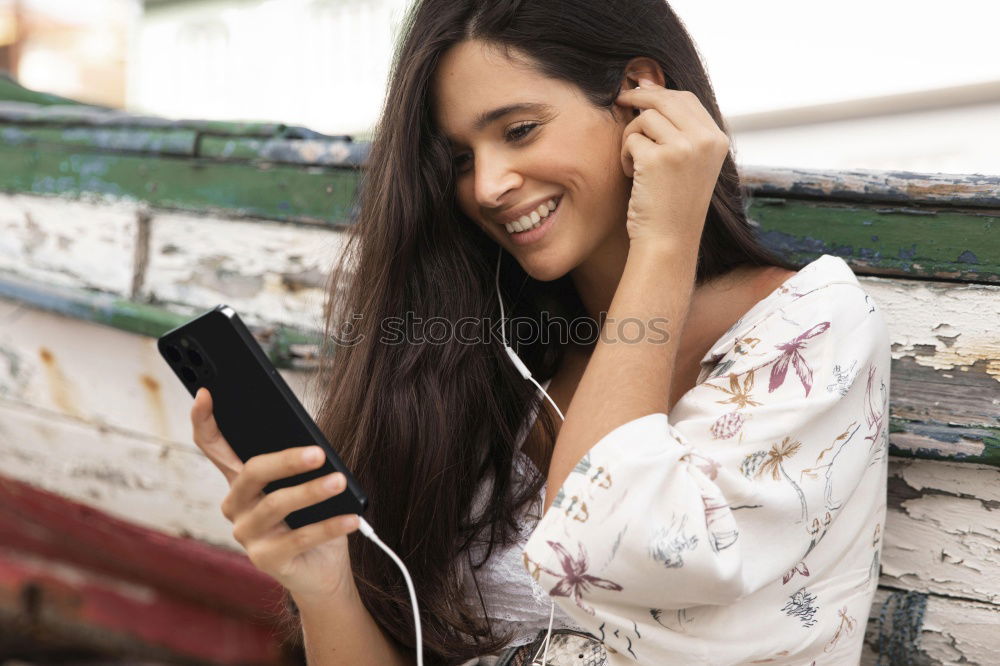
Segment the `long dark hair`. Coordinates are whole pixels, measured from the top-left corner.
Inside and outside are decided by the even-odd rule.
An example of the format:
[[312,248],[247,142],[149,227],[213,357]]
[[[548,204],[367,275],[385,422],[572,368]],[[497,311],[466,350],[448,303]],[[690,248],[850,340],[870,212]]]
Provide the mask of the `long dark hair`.
[[[542,399],[517,372],[498,344],[468,344],[452,338],[441,344],[393,344],[384,338],[382,324],[393,317],[496,320],[500,316],[492,279],[498,246],[457,208],[451,150],[433,120],[432,79],[443,53],[463,40],[476,39],[528,58],[542,75],[576,84],[594,106],[610,112],[621,87],[626,63],[635,56],[652,57],[667,75],[667,87],[694,92],[722,129],[726,129],[698,52],[682,24],[664,0],[418,0],[407,15],[391,72],[385,106],[377,123],[357,199],[357,220],[330,278],[325,309],[326,334],[318,383],[323,393],[316,420],[371,497],[366,519],[409,567],[420,600],[425,650],[439,663],[453,663],[501,649],[512,637],[497,634],[485,619],[484,607],[464,604],[459,570],[480,530],[490,547],[471,568],[478,569],[494,547],[513,543],[519,510],[539,493],[544,478],[536,473],[519,493],[510,482],[518,431]],[[710,204],[699,252],[696,280],[699,284],[743,264],[796,268],[763,249],[746,217],[742,193],[732,153],[725,160]],[[407,587],[393,562],[361,535],[349,537],[353,572],[363,603],[386,632],[403,646],[415,646]],[[571,319],[587,315],[568,275],[545,283],[533,279],[505,252],[501,287],[508,317],[540,318],[541,311]],[[554,374],[566,349],[556,342],[522,344],[517,351],[540,383]],[[489,482],[488,503],[480,516],[467,515],[477,488]],[[539,425],[551,444],[558,430],[547,410],[539,409]],[[351,344],[345,344],[342,323],[352,321]]]

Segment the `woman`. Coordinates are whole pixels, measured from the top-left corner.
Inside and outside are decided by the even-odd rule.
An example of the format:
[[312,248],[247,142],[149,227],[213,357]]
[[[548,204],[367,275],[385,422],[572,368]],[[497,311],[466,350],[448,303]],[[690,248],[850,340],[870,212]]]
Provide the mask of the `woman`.
[[[322,378],[325,394],[316,420],[371,497],[367,521],[408,565],[420,599],[425,651],[438,663],[454,664],[520,647],[519,661],[549,623],[594,637],[592,646],[611,664],[856,664],[875,584],[884,507],[888,342],[882,317],[843,260],[826,254],[799,270],[761,248],[745,215],[735,164],[710,84],[691,39],[664,0],[423,0],[409,14],[359,196],[358,219],[341,262],[331,274]],[[414,632],[407,590],[393,562],[355,532],[358,518],[346,515],[289,532],[283,516],[344,489],[338,474],[326,490],[318,480],[262,496],[265,483],[320,464],[302,460],[302,446],[240,463],[216,430],[207,391],[198,394],[192,413],[196,442],[227,476],[232,487],[221,507],[255,565],[283,584],[302,627],[310,664],[413,663]],[[517,336],[517,354],[546,387],[565,422],[511,363],[497,337],[435,336],[413,322],[497,321],[493,261],[502,255],[500,294],[510,316],[519,321],[591,322],[600,339]],[[351,321],[349,341],[338,322]]]

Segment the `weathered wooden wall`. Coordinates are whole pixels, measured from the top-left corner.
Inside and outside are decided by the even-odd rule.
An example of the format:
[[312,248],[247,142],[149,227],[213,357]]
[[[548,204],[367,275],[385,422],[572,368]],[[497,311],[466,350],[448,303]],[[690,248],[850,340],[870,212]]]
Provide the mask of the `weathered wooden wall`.
[[[314,404],[310,359],[319,331],[324,279],[343,242],[366,146],[280,126],[180,124],[150,118],[125,124],[93,112],[0,104],[0,289],[0,473],[141,525],[240,552],[218,507],[227,489],[223,479],[190,440],[190,397],[158,356],[154,337],[222,301],[239,311],[310,410]],[[928,664],[993,664],[1000,658],[1000,504],[1000,177],[869,172],[832,173],[744,167],[741,172],[753,195],[749,211],[766,243],[802,265],[824,252],[844,257],[886,314],[892,342],[891,449],[889,513],[884,538],[880,595],[869,623],[869,645],[877,645],[879,604],[892,593],[913,590],[927,596],[919,659]]]

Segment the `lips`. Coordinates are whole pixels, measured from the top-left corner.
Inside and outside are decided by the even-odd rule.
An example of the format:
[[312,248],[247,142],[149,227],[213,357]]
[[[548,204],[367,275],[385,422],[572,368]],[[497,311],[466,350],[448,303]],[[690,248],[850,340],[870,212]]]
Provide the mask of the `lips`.
[[538,199],[532,204],[520,208],[514,211],[501,214],[496,217],[495,221],[501,225],[512,223],[524,216],[528,216],[540,206],[550,200],[555,200],[557,207],[562,195],[551,195],[546,197]]

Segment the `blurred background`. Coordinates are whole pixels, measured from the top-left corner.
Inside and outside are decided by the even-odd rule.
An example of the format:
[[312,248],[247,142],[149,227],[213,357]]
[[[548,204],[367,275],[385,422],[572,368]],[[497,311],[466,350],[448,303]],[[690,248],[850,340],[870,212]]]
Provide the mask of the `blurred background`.
[[[306,666],[295,623],[281,627],[281,586],[251,564],[219,508],[229,485],[193,442],[190,419],[192,385],[158,353],[157,337],[222,303],[234,308],[310,413],[316,413],[325,378],[316,373],[329,273],[353,224],[371,128],[386,103],[387,76],[408,0],[0,0],[0,666],[101,665]],[[747,215],[766,247],[801,267],[826,253],[844,258],[886,315],[892,350],[890,500],[885,530],[879,590],[867,626],[863,665],[917,663],[932,666],[999,663],[1000,577],[994,576],[1000,530],[1000,341],[1000,61],[995,52],[1000,3],[981,0],[847,0],[819,3],[785,0],[670,0],[698,45],[731,133],[742,182],[748,185]],[[883,645],[912,651],[905,659]]]
[[[697,42],[733,134],[739,163],[820,168],[862,168],[964,173],[1000,173],[1000,59],[995,56],[995,30],[1000,21],[1000,3],[960,0],[947,3],[895,0],[850,0],[818,4],[783,0],[735,1],[674,0],[671,4]],[[365,139],[383,101],[393,41],[408,0],[0,0],[0,64],[26,87],[110,107],[174,118],[281,121],[326,133]]]

